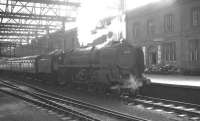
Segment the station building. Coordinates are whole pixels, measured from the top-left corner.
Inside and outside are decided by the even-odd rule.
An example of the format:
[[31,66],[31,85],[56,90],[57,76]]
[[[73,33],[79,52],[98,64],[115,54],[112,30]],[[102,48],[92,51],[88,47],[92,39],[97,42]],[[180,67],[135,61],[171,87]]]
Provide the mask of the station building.
[[145,63],[147,67],[154,65],[165,65],[167,64],[176,66],[183,72],[189,72],[193,71],[196,72],[200,72],[200,0],[166,0],[164,1],[150,4],[133,10],[126,13],[126,37],[129,42],[135,45],[142,46],[144,51],[145,57]]

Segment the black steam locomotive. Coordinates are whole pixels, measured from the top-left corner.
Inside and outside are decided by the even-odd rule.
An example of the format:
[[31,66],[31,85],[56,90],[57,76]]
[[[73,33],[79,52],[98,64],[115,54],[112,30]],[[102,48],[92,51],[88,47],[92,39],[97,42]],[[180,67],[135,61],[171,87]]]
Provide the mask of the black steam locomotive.
[[60,52],[56,51],[47,55],[43,55],[24,57],[18,58],[2,59],[0,62],[0,69],[17,73],[22,72],[30,75],[30,74],[38,77],[43,76],[51,76],[56,77],[56,81],[61,85],[70,84],[86,88],[90,90],[100,91],[104,92],[111,91],[116,91],[120,93],[124,93],[135,94],[136,91],[146,84],[147,84],[151,81],[143,77],[144,67],[144,57],[141,48],[137,47],[131,45],[126,42],[112,42],[105,45],[99,45],[94,47],[90,47],[80,48],[65,52]]

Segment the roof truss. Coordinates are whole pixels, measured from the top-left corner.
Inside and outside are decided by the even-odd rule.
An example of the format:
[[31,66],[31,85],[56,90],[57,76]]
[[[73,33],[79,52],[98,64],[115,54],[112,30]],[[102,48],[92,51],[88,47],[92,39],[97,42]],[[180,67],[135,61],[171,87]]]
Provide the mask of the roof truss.
[[[11,41],[17,38],[18,40],[23,39],[21,40],[28,39],[32,39],[35,37],[39,37],[44,35],[55,31],[58,30],[64,29],[67,22],[68,23],[75,22],[78,8],[80,5],[80,1],[78,0],[1,0],[0,3],[0,39],[5,41],[7,40]],[[26,41],[29,42],[29,40]]]

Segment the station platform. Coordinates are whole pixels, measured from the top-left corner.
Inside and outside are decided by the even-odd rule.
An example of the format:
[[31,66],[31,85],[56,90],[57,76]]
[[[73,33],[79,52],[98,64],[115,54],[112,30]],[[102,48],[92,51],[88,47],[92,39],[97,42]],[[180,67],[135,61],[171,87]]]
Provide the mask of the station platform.
[[141,90],[141,94],[144,95],[152,97],[160,98],[165,99],[172,100],[189,103],[200,105],[200,94],[199,96],[200,90],[200,76],[195,76],[177,75],[158,75],[150,74],[145,76],[150,79],[151,79],[151,84],[147,86],[146,86]]
[[151,79],[152,84],[164,84],[178,86],[191,87],[200,88],[200,76],[193,76],[177,75],[163,75],[149,74],[145,74],[146,77],[150,79]]

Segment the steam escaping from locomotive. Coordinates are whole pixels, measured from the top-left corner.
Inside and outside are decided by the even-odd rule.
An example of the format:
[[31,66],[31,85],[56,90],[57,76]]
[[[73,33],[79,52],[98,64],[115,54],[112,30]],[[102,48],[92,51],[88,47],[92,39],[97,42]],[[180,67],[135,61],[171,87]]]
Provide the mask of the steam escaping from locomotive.
[[111,92],[119,93],[121,95],[132,96],[136,96],[139,92],[140,88],[144,86],[145,84],[149,84],[150,82],[150,80],[145,78],[146,77],[143,77],[139,78],[132,74],[128,74],[126,78],[122,78],[120,81],[123,83],[115,85],[110,88],[113,91]]
[[128,83],[127,88],[129,88],[133,90],[137,90],[144,85],[143,84],[143,83],[137,80],[134,75],[130,74],[128,79],[126,80]]

